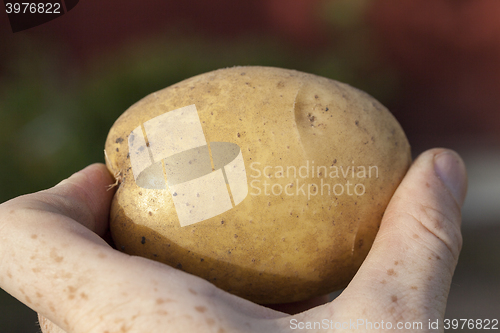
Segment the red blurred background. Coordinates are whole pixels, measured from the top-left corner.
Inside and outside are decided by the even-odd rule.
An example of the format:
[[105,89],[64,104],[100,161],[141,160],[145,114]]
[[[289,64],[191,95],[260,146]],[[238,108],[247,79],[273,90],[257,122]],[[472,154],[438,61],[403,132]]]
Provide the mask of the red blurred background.
[[[498,142],[500,123],[500,64],[500,2],[496,0],[457,1],[453,0],[407,0],[403,1],[377,0],[372,1],[352,0],[350,12],[362,7],[362,16],[371,32],[370,36],[385,58],[397,72],[400,86],[398,100],[389,105],[412,138],[418,142],[423,140],[428,144],[451,135],[461,137],[465,140],[492,139]],[[126,45],[150,36],[173,30],[183,36],[195,35],[217,40],[232,40],[247,36],[273,36],[288,45],[299,56],[323,52],[329,49],[346,29],[332,29],[332,25],[321,19],[322,6],[330,0],[257,0],[249,2],[239,2],[227,0],[198,1],[194,0],[180,1],[149,0],[144,2],[110,0],[101,2],[81,1],[76,8],[59,19],[18,34],[41,40],[49,39],[64,48],[70,66],[84,68],[88,62],[102,55],[111,53]],[[10,34],[6,17],[1,15],[3,60],[9,55],[5,53],[8,45],[15,44],[19,36]],[[346,1],[337,1],[346,8]]]

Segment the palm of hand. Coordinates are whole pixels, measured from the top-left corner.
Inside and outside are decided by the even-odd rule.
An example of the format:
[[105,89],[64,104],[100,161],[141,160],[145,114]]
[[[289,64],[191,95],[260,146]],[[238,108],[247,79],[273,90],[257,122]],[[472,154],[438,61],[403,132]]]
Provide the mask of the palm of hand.
[[[113,180],[103,165],[92,165],[51,189],[11,200],[0,206],[0,229],[5,236],[0,245],[0,286],[41,314],[41,324],[43,332],[190,332],[283,332],[303,328],[312,331],[334,329],[335,325],[351,323],[345,330],[353,329],[352,323],[390,323],[393,332],[399,323],[421,322],[423,331],[429,330],[427,322],[443,318],[450,283],[461,246],[460,223],[460,208],[465,196],[465,169],[458,155],[442,150],[430,150],[417,159],[395,194],[386,212],[380,231],[369,255],[351,283],[338,298],[331,302],[294,315],[290,315],[249,302],[218,289],[204,280],[150,260],[126,255],[111,248],[103,239],[108,227],[108,211],[113,192],[104,190]],[[442,171],[453,178],[452,186],[442,179]]]

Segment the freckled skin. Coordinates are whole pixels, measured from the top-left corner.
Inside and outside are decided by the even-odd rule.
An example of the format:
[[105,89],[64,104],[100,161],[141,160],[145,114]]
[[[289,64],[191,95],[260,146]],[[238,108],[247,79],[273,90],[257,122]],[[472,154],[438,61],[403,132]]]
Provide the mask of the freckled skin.
[[203,313],[207,311],[207,308],[203,306],[196,306],[195,309],[197,311]]
[[52,248],[50,253],[50,257],[57,263],[58,263],[62,262],[64,258],[63,257],[58,255],[58,250],[54,248]]
[[[41,328],[45,333],[136,332],[290,332],[290,319],[301,321],[320,321],[326,318],[335,322],[351,318],[364,318],[374,323],[381,320],[423,322],[443,320],[446,306],[447,295],[460,250],[460,210],[456,207],[464,203],[458,192],[452,195],[441,178],[436,178],[433,161],[437,152],[433,150],[418,158],[398,190],[385,213],[381,228],[369,255],[349,285],[334,301],[291,316],[255,304],[227,293],[200,278],[144,258],[123,254],[110,247],[101,237],[105,234],[111,196],[105,197],[105,185],[113,182],[109,177],[97,182],[89,181],[88,177],[78,177],[71,191],[64,185],[21,198],[0,205],[0,229],[6,236],[0,244],[0,287],[41,314]],[[11,207],[22,206],[24,218],[14,219],[7,213]],[[422,210],[424,204],[443,214],[430,214]],[[277,244],[292,242],[288,235],[282,235]],[[236,232],[231,231],[230,241],[236,233],[239,241],[244,235],[241,229]],[[44,317],[47,317],[64,330],[48,324]],[[93,166],[93,174],[100,170],[107,176],[102,167]],[[165,249],[175,251],[177,245],[170,243]],[[237,254],[234,245],[223,249]],[[41,264],[42,270],[36,274],[31,270]],[[443,227],[433,230],[437,218]],[[455,179],[454,184],[464,183],[465,177]],[[255,263],[263,262],[257,254],[247,259],[256,258]],[[173,301],[157,305],[156,299]],[[293,244],[292,251],[300,249],[301,244]],[[39,198],[46,198],[49,193],[50,205]],[[317,251],[319,245],[313,244],[309,249]],[[204,262],[210,261],[210,256],[203,255]],[[61,262],[54,261],[54,257],[64,257]],[[107,258],[99,258],[99,252],[105,253]],[[230,220],[225,219],[224,226],[232,224]],[[38,239],[32,240],[31,234],[38,234]],[[49,246],[41,246],[44,237]],[[430,183],[431,189],[425,186],[424,179]],[[412,231],[419,234],[419,238],[412,237]],[[29,259],[35,252],[38,260]],[[206,308],[201,313],[195,307]],[[144,233],[138,233],[137,242]],[[153,238],[147,238],[146,247]],[[200,265],[201,261],[196,258],[195,263]],[[57,203],[57,197],[65,198]],[[262,238],[273,239],[268,235]]]
[[156,300],[156,304],[160,305],[161,304],[173,302],[173,300],[171,299],[167,299],[159,298]]

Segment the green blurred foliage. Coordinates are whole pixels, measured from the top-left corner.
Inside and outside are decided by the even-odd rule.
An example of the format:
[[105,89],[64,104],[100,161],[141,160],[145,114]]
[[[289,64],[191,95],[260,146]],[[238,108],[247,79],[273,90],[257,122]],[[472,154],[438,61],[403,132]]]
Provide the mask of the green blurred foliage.
[[[5,65],[6,74],[0,78],[0,152],[2,156],[0,167],[0,203],[16,196],[50,187],[69,175],[91,163],[104,161],[103,147],[108,132],[114,121],[131,105],[148,94],[195,75],[219,68],[238,65],[258,65],[291,68],[332,78],[351,84],[373,95],[384,103],[393,97],[397,81],[393,71],[383,62],[370,38],[370,31],[361,18],[366,7],[364,0],[350,1],[327,1],[321,13],[330,25],[333,43],[329,46],[316,49],[300,49],[269,37],[257,36],[228,40],[179,35],[174,33],[148,38],[95,58],[84,70],[75,70],[67,56],[63,47],[49,40],[42,41],[25,38],[19,42],[13,55]],[[345,16],[349,19],[338,19]]]

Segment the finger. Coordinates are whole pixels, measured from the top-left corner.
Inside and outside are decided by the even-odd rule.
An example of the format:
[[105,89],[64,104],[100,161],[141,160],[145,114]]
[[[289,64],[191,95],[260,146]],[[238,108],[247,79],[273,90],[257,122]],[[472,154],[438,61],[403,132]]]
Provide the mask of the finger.
[[51,209],[53,211],[72,218],[89,229],[103,237],[108,225],[109,209],[115,189],[110,187],[114,180],[104,164],[93,164],[67,178],[51,189],[37,193],[36,199],[46,205],[41,208],[45,210]]
[[395,193],[387,209],[371,251],[355,277],[332,307],[343,305],[350,309],[356,306],[354,302],[364,304],[365,315],[373,318],[398,321],[407,320],[443,319],[449,289],[453,273],[456,266],[462,242],[460,229],[461,219],[461,208],[465,198],[467,183],[464,163],[456,153],[443,149],[433,149],[422,154],[414,163]]
[[38,319],[40,328],[42,333],[66,333],[66,332],[46,318],[39,314],[38,315]]
[[[109,209],[113,191],[107,191],[107,186],[114,181],[103,164],[94,164],[77,173],[50,189],[12,199],[0,205],[0,286],[12,295],[34,309],[55,312],[57,305],[57,296],[53,301],[46,299],[42,302],[36,299],[52,296],[46,293],[58,289],[59,285],[64,288],[63,280],[70,277],[79,258],[70,259],[64,264],[64,252],[68,249],[73,239],[77,239],[73,246],[84,240],[91,240],[87,244],[93,244],[94,252],[107,244],[92,231],[102,235],[107,228]],[[81,250],[89,249],[86,244]],[[57,263],[57,267],[51,266]]]

